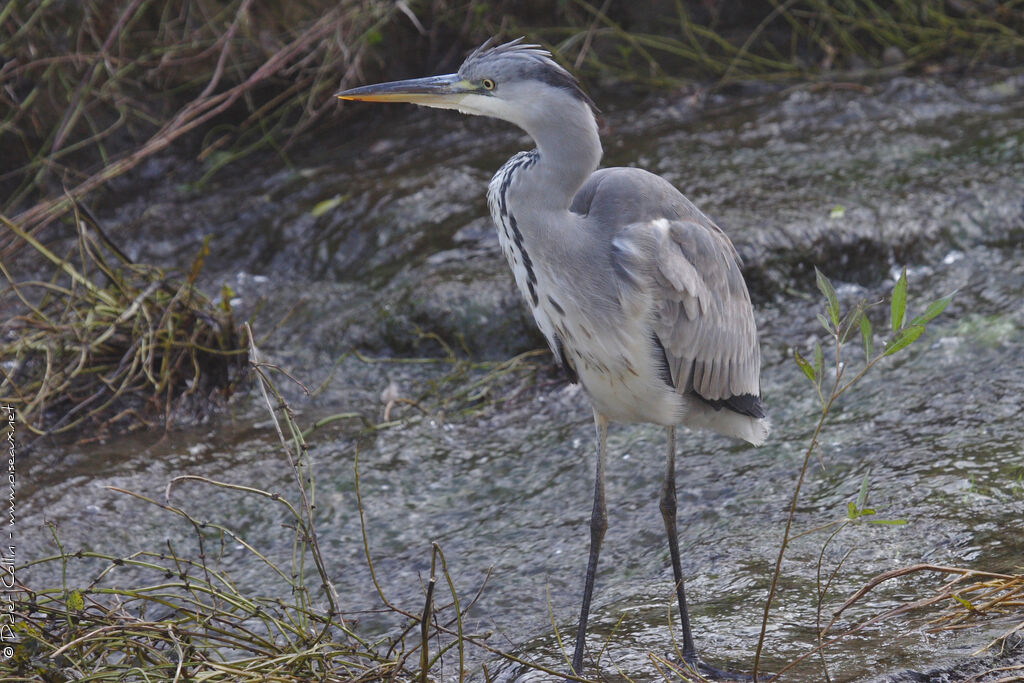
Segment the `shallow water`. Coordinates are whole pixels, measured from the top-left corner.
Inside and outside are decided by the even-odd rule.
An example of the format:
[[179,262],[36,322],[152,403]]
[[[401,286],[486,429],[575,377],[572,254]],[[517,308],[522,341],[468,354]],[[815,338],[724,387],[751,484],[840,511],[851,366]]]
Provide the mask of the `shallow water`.
[[[794,527],[798,532],[842,518],[866,475],[877,518],[906,520],[903,526],[852,524],[825,546],[825,533],[802,536],[790,544],[761,668],[776,670],[814,645],[816,567],[828,573],[843,562],[825,599],[824,617],[871,577],[896,567],[925,563],[1017,572],[1024,554],[1024,408],[1024,246],[1024,77],[989,77],[958,82],[901,78],[855,88],[797,88],[768,95],[711,96],[698,108],[691,100],[664,97],[629,105],[605,101],[606,165],[639,165],[667,176],[728,231],[744,258],[761,331],[764,397],[775,428],[768,444],[756,450],[701,432],[680,436],[679,521],[686,588],[699,649],[711,663],[749,669],[788,503],[818,410],[812,388],[790,358],[821,338],[813,265],[833,278],[844,305],[883,299],[906,264],[912,310],[955,290],[956,299],[916,345],[884,363],[836,404],[801,494]],[[485,183],[503,159],[529,143],[502,123],[400,107],[290,153],[291,168],[250,166],[198,193],[179,189],[189,167],[106,211],[107,228],[139,260],[184,267],[206,233],[216,234],[204,278],[211,291],[225,281],[236,291],[239,311],[251,311],[264,353],[313,388],[330,379],[313,399],[283,381],[281,386],[303,422],[352,409],[381,420],[380,392],[394,379],[401,396],[418,397],[449,368],[334,361],[354,345],[374,355],[432,356],[440,347],[417,336],[415,325],[468,349],[475,358],[498,359],[542,345],[516,295],[485,212]],[[369,543],[382,589],[391,601],[418,613],[433,540],[441,545],[460,597],[471,596],[491,573],[466,628],[492,632],[491,644],[561,671],[565,666],[548,612],[570,648],[586,557],[592,476],[593,427],[585,395],[547,371],[513,399],[465,418],[432,414],[368,435],[353,421],[336,422],[313,436],[321,541],[346,608],[369,634],[399,625],[380,605],[366,571],[352,468],[357,451]],[[295,489],[263,407],[243,396],[221,418],[164,436],[145,434],[33,453],[20,491],[19,552],[31,558],[54,552],[43,521],[54,521],[64,546],[116,553],[195,545],[191,528],[151,507],[103,487],[116,486],[161,498],[169,478],[186,472],[282,492]],[[657,499],[663,468],[664,435],[652,426],[618,426],[611,431],[608,488],[610,519],[600,565],[589,640],[609,677],[657,678],[650,657],[673,652],[672,580]],[[972,652],[1009,627],[1007,622],[951,634],[926,632],[936,608],[877,623],[826,651],[834,680],[862,680],[889,670],[938,667]],[[173,500],[195,516],[225,522],[271,557],[287,563],[292,541],[273,503],[189,483],[174,489]],[[914,575],[883,585],[841,617],[846,625],[935,591],[945,577]],[[236,580],[260,593],[282,590],[245,552],[228,546],[223,561]],[[472,672],[532,680],[542,677],[471,649]],[[821,662],[813,657],[786,675],[786,681],[822,681]],[[71,581],[87,581],[98,565],[70,564]],[[37,569],[22,579],[38,586],[54,579]],[[455,656],[445,658],[442,678],[457,677]],[[888,315],[884,304],[871,313],[878,330]],[[418,411],[399,404],[394,415],[411,417]]]

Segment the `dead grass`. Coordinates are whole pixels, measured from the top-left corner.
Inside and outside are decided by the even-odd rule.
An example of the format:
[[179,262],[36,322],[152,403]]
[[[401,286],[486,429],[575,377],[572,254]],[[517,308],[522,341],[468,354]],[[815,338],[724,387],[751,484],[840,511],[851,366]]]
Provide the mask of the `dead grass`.
[[65,433],[87,423],[94,428],[94,439],[113,428],[126,429],[167,425],[175,409],[208,410],[211,403],[228,397],[245,361],[245,349],[239,347],[239,336],[227,298],[213,303],[194,287],[203,264],[206,250],[197,255],[188,274],[175,277],[155,267],[132,263],[106,240],[96,222],[75,210],[76,243],[59,257],[16,225],[5,221],[6,227],[28,245],[29,250],[54,268],[47,280],[16,279],[2,262],[0,268],[9,284],[0,294],[0,308],[6,312],[0,327],[0,401],[15,406],[28,429],[37,436]]

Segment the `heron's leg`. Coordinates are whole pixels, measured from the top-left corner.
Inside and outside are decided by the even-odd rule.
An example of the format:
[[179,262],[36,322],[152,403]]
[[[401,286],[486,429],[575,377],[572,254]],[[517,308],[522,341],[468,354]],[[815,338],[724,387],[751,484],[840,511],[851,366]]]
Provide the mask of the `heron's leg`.
[[675,427],[667,427],[668,439],[667,467],[660,500],[660,507],[667,533],[680,614],[683,639],[683,659],[692,664],[697,657],[691,632],[685,597],[680,558],[676,523],[677,515],[677,501],[675,481]]
[[[676,525],[677,499],[675,484],[675,427],[668,427],[668,438],[667,468],[661,496],[660,507],[665,524],[668,538],[679,607],[683,638],[683,646],[682,653],[684,661],[705,678],[710,680],[753,681],[752,677],[746,674],[718,669],[698,659],[690,627],[683,583]],[[771,674],[766,674],[765,680],[772,680]]]
[[600,548],[607,526],[607,513],[604,488],[607,432],[608,419],[594,410],[598,441],[598,453],[595,483],[594,501],[590,527],[591,534],[589,556],[585,580],[583,598],[572,665],[573,671],[577,674],[581,673],[584,650],[586,630]]

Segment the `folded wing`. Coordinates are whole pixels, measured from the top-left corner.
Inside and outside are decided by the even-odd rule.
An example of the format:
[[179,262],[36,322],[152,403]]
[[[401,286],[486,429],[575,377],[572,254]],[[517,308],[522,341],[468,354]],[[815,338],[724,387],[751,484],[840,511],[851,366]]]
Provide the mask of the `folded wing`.
[[760,356],[752,306],[740,269],[740,259],[728,238],[713,224],[693,221],[659,218],[629,225],[614,239],[613,246],[621,268],[631,273],[635,281],[650,296],[653,334],[663,350],[672,384],[681,392],[695,395],[715,409],[725,409],[755,418],[762,418],[765,414],[760,401]]

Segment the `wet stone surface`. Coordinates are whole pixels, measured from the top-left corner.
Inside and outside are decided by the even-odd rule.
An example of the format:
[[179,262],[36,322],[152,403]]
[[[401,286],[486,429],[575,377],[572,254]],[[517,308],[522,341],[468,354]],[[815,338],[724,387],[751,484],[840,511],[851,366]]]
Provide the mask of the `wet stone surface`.
[[[665,96],[630,105],[604,100],[605,165],[636,165],[663,174],[728,231],[743,257],[761,332],[764,398],[775,428],[767,445],[755,450],[703,432],[680,436],[679,495],[683,566],[698,648],[715,665],[749,669],[788,502],[818,409],[812,388],[790,358],[821,340],[813,266],[832,277],[844,306],[883,299],[906,264],[912,308],[956,290],[954,302],[911,350],[886,362],[838,402],[804,486],[795,522],[798,532],[841,518],[869,474],[871,508],[905,526],[851,525],[828,544],[820,532],[793,540],[768,631],[763,668],[777,670],[815,645],[817,563],[827,576],[841,563],[824,600],[823,619],[871,577],[899,566],[927,563],[1016,572],[1024,555],[1024,407],[1024,77],[1000,75],[959,81],[909,77],[851,87],[803,87],[754,96],[710,96],[701,104]],[[200,191],[184,189],[201,171],[183,164],[143,191],[110,203],[101,214],[111,234],[134,258],[184,270],[206,235],[214,235],[202,282],[210,292],[228,283],[241,316],[251,315],[264,354],[318,392],[311,398],[283,379],[279,384],[303,423],[348,410],[382,421],[381,393],[391,381],[402,398],[460,390],[448,364],[367,363],[345,353],[355,348],[370,356],[441,357],[444,343],[477,360],[499,360],[543,345],[517,295],[486,216],[485,184],[507,156],[530,145],[525,136],[502,123],[397,107],[289,151],[289,168],[272,158],[222,174]],[[364,560],[352,469],[357,450],[369,542],[382,588],[394,603],[419,611],[432,540],[442,544],[459,595],[471,596],[490,574],[466,630],[493,632],[491,644],[559,670],[566,668],[548,612],[565,640],[572,638],[587,552],[594,434],[586,397],[544,366],[527,384],[500,383],[514,398],[460,417],[398,403],[389,417],[410,420],[367,435],[355,419],[335,423],[312,436],[322,541],[345,605],[367,633],[388,633],[401,623],[381,612]],[[54,521],[64,545],[120,554],[173,542],[182,553],[196,549],[190,528],[104,486],[118,486],[160,498],[169,478],[187,472],[287,493],[294,488],[263,407],[244,396],[217,420],[166,435],[143,434],[34,454],[23,495],[22,544],[28,557],[53,553],[44,520]],[[673,586],[657,499],[663,468],[664,434],[650,426],[616,426],[611,433],[608,484],[610,520],[598,577],[589,643],[609,677],[655,678],[650,659],[675,650],[669,614]],[[1003,621],[958,632],[929,632],[926,622],[940,607],[876,623],[826,651],[833,680],[866,680],[890,671],[950,672],[1013,624]],[[287,565],[292,543],[271,503],[189,484],[175,491],[175,503],[236,529],[269,556]],[[936,591],[945,577],[917,574],[880,587],[842,616],[844,626]],[[237,582],[263,594],[283,590],[239,549],[228,549],[223,562]],[[787,674],[787,681],[822,681],[821,660],[813,656]],[[488,671],[504,680],[544,678],[507,663],[489,660]],[[69,564],[69,580],[86,582],[98,568],[83,562]],[[457,677],[455,655],[445,658],[441,677]],[[870,313],[877,329],[886,323],[885,305]],[[468,650],[476,677],[486,653]],[[25,581],[42,584],[56,578],[26,571]],[[107,581],[130,581],[116,571]]]

